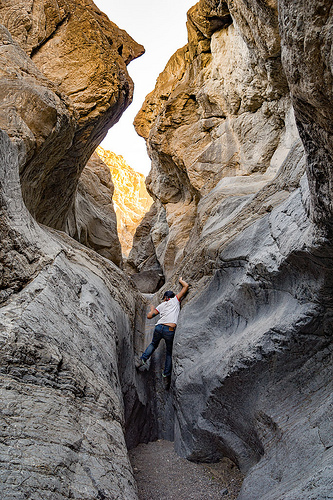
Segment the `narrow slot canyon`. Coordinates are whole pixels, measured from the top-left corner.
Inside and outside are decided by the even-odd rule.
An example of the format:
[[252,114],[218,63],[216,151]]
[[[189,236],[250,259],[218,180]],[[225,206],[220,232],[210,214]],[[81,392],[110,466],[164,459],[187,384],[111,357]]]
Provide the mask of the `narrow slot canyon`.
[[[165,346],[163,340],[147,364],[137,370],[138,384],[145,388],[150,408],[149,415],[142,421],[135,411],[128,415],[127,442],[129,449],[129,455],[138,488],[138,494],[139,500],[158,500],[162,497],[166,500],[194,500],[223,498],[233,500],[237,498],[243,481],[243,477],[238,468],[231,460],[225,458],[213,463],[192,462],[180,457],[175,451],[174,434],[175,417],[174,412],[174,380],[172,379],[171,386],[166,390],[162,375],[165,358]],[[156,319],[146,319],[144,335],[136,347],[140,355],[151,341]],[[154,300],[153,293],[143,295],[149,304]],[[141,436],[141,443],[137,444],[138,436]],[[135,422],[134,430],[130,425]],[[136,428],[139,420],[140,429]]]
[[[143,83],[131,77],[131,62],[139,68],[146,49],[126,25],[115,25],[116,3],[105,13],[91,0],[6,0],[0,7],[0,500],[324,500],[333,499],[332,386],[333,232],[332,126],[333,100],[333,15],[330,0],[198,0],[187,11],[187,44],[173,49],[171,27],[155,3],[162,42],[171,52],[153,87],[147,89],[134,119],[134,127],[149,156],[150,172],[142,175],[120,154],[106,148],[104,141],[131,108],[135,89]],[[144,4],[135,3],[125,11],[134,28],[148,22]],[[163,340],[148,361],[141,358],[157,329]],[[166,346],[173,338],[170,386],[166,387]],[[162,39],[166,24],[171,38]],[[177,10],[170,7],[176,27]]]

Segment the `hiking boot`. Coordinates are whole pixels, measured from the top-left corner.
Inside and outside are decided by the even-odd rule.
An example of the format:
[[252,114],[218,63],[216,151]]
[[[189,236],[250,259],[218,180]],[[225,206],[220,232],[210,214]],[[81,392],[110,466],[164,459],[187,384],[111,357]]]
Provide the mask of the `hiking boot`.
[[135,366],[138,370],[141,367],[146,365],[146,361],[141,358],[142,357],[137,357],[135,361]]

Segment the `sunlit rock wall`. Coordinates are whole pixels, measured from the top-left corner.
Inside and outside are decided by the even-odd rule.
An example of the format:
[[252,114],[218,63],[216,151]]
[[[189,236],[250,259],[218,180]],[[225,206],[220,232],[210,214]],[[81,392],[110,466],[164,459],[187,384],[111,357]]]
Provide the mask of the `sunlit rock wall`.
[[132,247],[134,234],[137,227],[143,219],[144,215],[148,212],[153,201],[147,192],[145,184],[145,179],[144,175],[136,171],[130,166],[127,163],[122,156],[106,150],[99,146],[96,151],[98,155],[109,168],[114,186],[113,201],[117,218],[117,227],[123,255],[127,257]]
[[[269,499],[328,498],[332,489],[333,451],[329,424],[332,420],[332,259],[332,133],[331,128],[332,86],[332,16],[330,2],[222,1],[202,0],[188,12],[189,43],[171,58],[136,118],[136,129],[146,140],[153,166],[146,185],[157,200],[150,227],[151,245],[145,255],[160,264],[167,279],[166,289],[175,288],[180,274],[192,284],[183,306],[175,339],[174,362],[175,447],[180,454],[194,460],[215,460],[227,455],[247,474],[239,499],[246,500]],[[137,253],[143,248],[138,239]]]
[[57,229],[65,230],[72,236],[77,234],[75,210],[75,195],[80,174],[96,147],[132,100],[133,84],[127,73],[126,64],[143,53],[143,47],[139,45],[125,32],[112,23],[90,0],[78,1],[59,1],[30,0],[18,2],[10,0],[0,5],[1,33],[1,92],[0,125],[19,147],[19,166],[23,198],[32,215],[40,222]]
[[[221,225],[220,217],[214,217],[218,210],[225,213],[229,211],[230,197],[237,206],[247,198],[252,197],[274,178],[287,155],[298,138],[286,80],[281,66],[279,37],[276,8],[266,5],[264,14],[253,11],[252,16],[264,26],[261,33],[244,33],[243,25],[237,22],[237,16],[248,15],[235,7],[231,14],[224,2],[216,2],[216,9],[208,2],[199,2],[188,14],[189,43],[172,57],[157,81],[155,89],[147,98],[135,121],[137,132],[147,139],[148,150],[152,160],[152,169],[147,180],[147,187],[162,204],[159,210],[163,212],[169,228],[167,235],[157,239],[156,254],[166,276],[170,277],[186,254],[188,246],[197,245],[198,239],[215,230]],[[280,194],[275,196],[278,203],[284,194]]]

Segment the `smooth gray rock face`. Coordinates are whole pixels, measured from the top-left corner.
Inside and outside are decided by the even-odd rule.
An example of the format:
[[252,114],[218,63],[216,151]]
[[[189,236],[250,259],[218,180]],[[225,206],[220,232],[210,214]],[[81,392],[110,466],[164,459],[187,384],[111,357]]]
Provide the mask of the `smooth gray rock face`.
[[165,281],[162,273],[154,270],[144,271],[131,275],[131,279],[142,293],[153,293],[159,290],[163,285]]
[[244,1],[201,0],[188,14],[189,43],[172,57],[136,119],[137,130],[146,140],[153,164],[147,185],[162,205],[158,212],[167,224],[154,244],[154,252],[164,271],[166,283],[161,291],[174,288],[180,275],[192,284],[182,309],[175,339],[173,380],[176,448],[181,455],[193,460],[216,460],[224,456],[231,458],[246,475],[239,500],[327,499],[332,496],[333,458],[331,428],[332,418],[332,294],[333,290],[332,181],[332,2]]
[[283,64],[284,70],[287,76],[299,131],[303,142],[306,148],[313,218],[319,224],[329,229],[331,239],[333,235],[333,203],[332,199],[333,181],[332,165],[333,145],[333,128],[332,124],[333,98],[333,76],[332,67],[333,61],[332,48],[333,18],[331,1],[323,0],[315,2],[290,2],[283,0],[279,0],[279,16]]
[[309,197],[305,180],[303,186],[278,208],[248,228],[219,254],[220,267],[205,291],[192,300],[183,311],[177,333],[175,354],[176,448],[180,454],[194,460],[215,460],[225,455],[234,460],[247,475],[240,499],[327,498],[331,490],[332,458],[331,440],[327,424],[332,418],[331,398],[332,380],[329,374],[332,367],[331,306],[332,279],[327,270],[332,270],[332,260],[327,258],[329,246],[320,248],[315,229],[307,218],[302,199]]
[[[102,168],[84,174],[76,191],[81,171],[99,140],[131,101],[132,83],[126,71],[126,64],[144,50],[112,23],[90,1],[58,3],[37,0],[17,3],[10,1],[0,4],[1,20],[7,27],[0,26],[0,242],[0,386],[1,438],[0,497],[7,500],[16,499],[137,499],[136,488],[127,454],[126,442],[133,446],[150,434],[142,422],[151,422],[147,391],[141,380],[137,381],[134,366],[135,342],[142,337],[140,319],[145,311],[144,301],[127,276],[107,260],[61,233],[39,226],[35,219],[68,232],[120,265],[121,255],[112,202],[112,185],[109,172]],[[88,87],[82,81],[88,78],[95,84]],[[132,421],[139,408],[141,421]],[[80,43],[81,34],[88,44]],[[98,64],[100,56],[107,64]]]
[[[143,415],[146,401],[145,391],[137,387],[135,380],[133,332],[141,326],[135,323],[135,312],[143,309],[143,302],[124,274],[113,264],[65,236],[39,227],[23,204],[19,186],[17,152],[3,132],[0,132],[0,176],[2,181],[0,190],[1,270],[2,305],[0,311],[0,342],[1,466],[0,497],[6,499],[39,498],[57,500],[69,498],[85,499],[102,498],[108,499],[121,498],[136,499],[136,489],[127,455],[124,432],[131,424],[125,414],[123,395],[131,393],[131,407],[139,404]],[[9,265],[16,271],[7,275]],[[139,429],[136,439],[140,439]]]
[[155,202],[146,214],[137,229],[133,241],[133,246],[126,263],[128,271],[136,285],[142,293],[156,293],[161,287],[165,281],[162,269],[157,256],[160,252],[157,240],[163,240],[163,228],[168,227],[165,218],[161,223],[161,214],[163,214],[163,209],[160,204]]

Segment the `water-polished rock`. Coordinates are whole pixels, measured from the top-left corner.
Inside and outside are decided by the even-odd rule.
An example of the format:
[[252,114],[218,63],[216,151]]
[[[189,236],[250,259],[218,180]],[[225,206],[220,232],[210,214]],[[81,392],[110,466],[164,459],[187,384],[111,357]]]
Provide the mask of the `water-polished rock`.
[[[100,164],[86,171],[81,180],[77,198],[77,186],[82,169],[100,140],[130,102],[133,87],[125,65],[144,50],[114,25],[90,2],[11,2],[1,3],[0,52],[0,179],[0,348],[1,457],[1,498],[39,498],[57,500],[68,498],[138,498],[125,443],[134,445],[146,431],[144,423],[132,422],[131,416],[139,408],[142,421],[146,420],[147,390],[135,377],[134,356],[139,347],[134,339],[142,337],[141,317],[146,309],[142,298],[126,275],[111,261],[86,248],[62,232],[39,225],[36,221],[64,230],[76,237],[84,232],[90,245],[98,247],[119,264],[121,260],[119,241],[111,224],[115,219],[111,206],[112,184]],[[76,221],[75,204],[90,210],[86,217]],[[109,205],[109,213],[99,211],[105,203]],[[103,223],[99,220],[92,223],[93,217],[103,217]],[[118,248],[110,247],[110,236]]]
[[[62,233],[40,227],[33,219],[24,205],[20,192],[17,151],[4,133],[0,131],[0,228],[1,242],[0,263],[1,267],[0,352],[1,457],[0,483],[1,499],[36,497],[55,500],[70,498],[90,499],[101,498],[138,498],[125,443],[125,428],[136,426],[127,420],[137,404],[143,410],[145,402],[145,392],[135,380],[133,332],[137,328],[137,339],[141,336],[140,325],[135,316],[144,306],[141,298],[126,276],[112,263]],[[140,438],[143,425],[136,433],[136,439]],[[124,408],[123,389],[127,402]]]
[[114,186],[108,166],[94,153],[80,176],[76,198],[76,204],[75,208],[76,216],[76,223],[78,230],[78,234],[74,235],[76,239],[86,246],[93,249],[100,254],[113,262],[120,267],[122,267],[122,251],[117,230],[117,221],[113,201]]
[[[188,27],[189,43],[174,54],[159,77],[154,91],[149,94],[135,120],[136,129],[146,140],[153,167],[147,179],[147,189],[163,204],[169,228],[164,244],[166,250],[161,256],[160,263],[166,276],[170,277],[186,255],[188,246],[196,245],[205,224],[211,224],[218,208],[228,198],[234,195],[256,195],[261,188],[272,181],[298,137],[285,76],[281,66],[280,39],[277,23],[277,10],[270,5],[260,6],[255,2],[251,8],[251,38],[249,26],[243,20],[249,9],[240,2],[233,2],[233,7],[228,9],[226,2],[201,1],[188,12]],[[258,30],[257,21],[262,28]]]
[[[137,131],[146,139],[153,166],[146,185],[159,201],[159,213],[167,224],[150,255],[157,258],[168,281],[155,298],[157,303],[165,289],[174,289],[180,275],[192,284],[183,304],[175,338],[173,383],[175,416],[175,440],[177,452],[192,460],[217,460],[224,456],[231,458],[246,475],[239,499],[245,500],[293,500],[301,498],[325,499],[331,495],[333,460],[329,423],[332,419],[332,315],[332,146],[331,142],[332,73],[331,66],[332,20],[330,2],[299,2],[243,0],[220,2],[201,0],[188,14],[189,43],[172,57],[136,118]],[[168,426],[161,410],[159,421]]]

